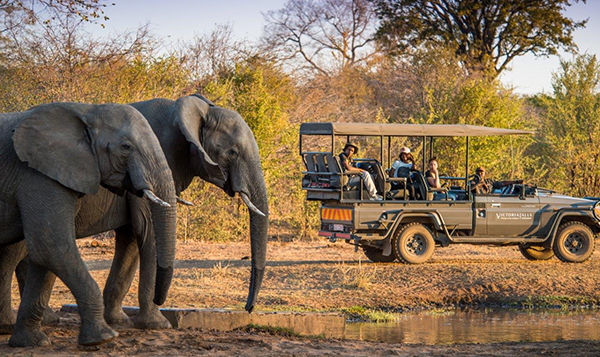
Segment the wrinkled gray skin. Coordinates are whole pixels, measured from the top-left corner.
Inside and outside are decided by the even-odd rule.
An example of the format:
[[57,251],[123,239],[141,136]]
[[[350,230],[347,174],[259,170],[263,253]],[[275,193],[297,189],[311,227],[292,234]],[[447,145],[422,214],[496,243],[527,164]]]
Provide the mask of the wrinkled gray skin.
[[[76,247],[75,238],[104,231],[105,220],[123,215],[118,211],[104,211],[88,204],[91,199],[106,203],[102,207],[117,208],[125,205],[110,204],[126,200],[102,188],[101,185],[117,193],[131,192],[131,205],[142,208],[152,207],[138,214],[139,220],[153,221],[156,240],[153,271],[158,271],[156,281],[156,300],[164,300],[172,277],[175,247],[175,193],[172,175],[159,143],[147,121],[139,112],[130,106],[113,104],[95,105],[72,103],[53,103],[35,107],[25,112],[0,115],[0,228],[0,259],[3,269],[20,261],[25,250],[23,240],[29,253],[29,269],[14,331],[8,343],[12,346],[46,345],[50,342],[40,328],[42,316],[57,275],[72,292],[78,304],[81,321],[79,343],[85,345],[96,345],[119,335],[106,324],[100,289],[90,275]],[[10,298],[10,279],[8,289],[3,279],[0,293],[3,299]],[[156,203],[149,205],[144,195],[154,195]],[[1,313],[11,313],[10,304]]]
[[[196,175],[214,184],[233,197],[236,193],[245,194],[256,208],[267,215],[263,216],[251,210],[250,225],[252,263],[250,284],[246,310],[251,311],[254,307],[264,273],[268,223],[268,206],[265,185],[257,145],[250,129],[240,116],[233,111],[217,107],[203,97],[194,95],[174,100],[158,99],[131,104],[145,116],[159,139],[172,172],[177,194],[186,189]],[[114,260],[104,292],[105,316],[108,323],[122,323],[129,320],[121,308],[123,298],[129,289],[141,255],[141,267],[148,265],[146,256],[152,257],[152,239],[144,238],[148,232],[141,232],[132,225],[115,226],[105,225],[105,230],[116,229],[116,248]],[[169,324],[152,301],[153,289],[151,268],[142,268],[140,274],[139,294],[140,314],[134,319],[134,326],[140,328],[169,328]],[[10,278],[16,264],[15,260],[0,267],[0,273],[11,272],[3,280],[0,275],[0,290],[5,285],[10,292]],[[0,295],[0,327],[4,316],[9,316],[10,301]],[[118,207],[110,210],[123,214],[122,220],[127,221],[127,207],[120,207],[124,202],[116,202]],[[15,248],[14,255],[19,261],[24,254]],[[10,328],[10,320],[5,317],[4,321]]]

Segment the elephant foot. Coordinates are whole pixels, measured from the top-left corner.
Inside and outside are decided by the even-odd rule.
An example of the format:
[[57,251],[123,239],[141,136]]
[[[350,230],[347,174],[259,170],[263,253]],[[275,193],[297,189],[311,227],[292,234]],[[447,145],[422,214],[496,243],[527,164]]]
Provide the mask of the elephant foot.
[[133,318],[134,327],[140,329],[171,329],[172,327],[171,323],[166,319],[158,309],[152,309],[145,311],[141,311],[138,315]]
[[16,320],[16,313],[11,309],[8,313],[4,314],[0,314],[0,335],[7,334],[12,334]]
[[9,346],[14,347],[28,347],[43,346],[47,346],[51,344],[48,338],[45,333],[38,329],[34,330],[15,330],[8,342]]
[[60,323],[60,319],[58,315],[49,307],[46,307],[44,313],[42,323],[42,325],[49,326],[54,326],[59,324]]
[[115,331],[103,321],[95,323],[82,323],[80,330],[78,341],[79,344],[85,346],[93,346],[108,342],[119,336],[119,334]]
[[105,319],[107,323],[111,325],[122,324],[128,324],[132,323],[129,317],[123,310],[120,306],[118,308],[112,309],[105,309],[104,316]]

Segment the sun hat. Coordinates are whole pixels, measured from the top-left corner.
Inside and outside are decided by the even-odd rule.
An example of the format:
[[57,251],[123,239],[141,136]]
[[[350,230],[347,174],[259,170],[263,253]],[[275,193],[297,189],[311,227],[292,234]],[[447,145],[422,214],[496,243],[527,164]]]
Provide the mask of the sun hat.
[[359,150],[358,146],[350,142],[347,142],[345,145],[343,150],[345,151],[348,147],[350,147],[354,148],[354,154],[357,154]]
[[411,154],[411,150],[407,147],[402,147],[399,152],[399,155],[403,153],[409,154],[410,152]]

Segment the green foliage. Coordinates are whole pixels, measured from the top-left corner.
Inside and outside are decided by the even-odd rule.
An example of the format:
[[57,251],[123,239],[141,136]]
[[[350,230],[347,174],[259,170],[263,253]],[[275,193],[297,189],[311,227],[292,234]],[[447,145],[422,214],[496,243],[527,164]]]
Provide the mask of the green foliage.
[[468,0],[378,0],[376,3],[381,21],[377,34],[380,41],[393,53],[403,53],[412,48],[418,48],[423,44],[441,44],[449,46],[456,52],[467,67],[477,72],[482,71],[494,77],[504,70],[515,57],[531,52],[537,55],[545,55],[556,54],[559,48],[573,51],[577,48],[572,37],[573,31],[585,25],[586,21],[577,22],[563,15],[564,10],[571,5],[572,0],[543,0],[525,1],[503,0],[490,1]]
[[600,89],[600,64],[595,55],[578,55],[571,61],[561,61],[560,70],[553,75],[553,95],[540,95],[533,101],[542,109],[540,135],[541,144],[539,150],[547,162],[548,168],[546,179],[551,186],[568,193],[580,196],[588,195],[593,196],[600,194]]
[[[307,202],[301,187],[301,172],[304,166],[298,153],[298,125],[307,121],[444,123],[449,124],[468,124],[537,131],[537,136],[471,138],[470,174],[478,166],[485,166],[491,177],[497,179],[518,179],[560,189],[575,195],[599,195],[600,122],[599,65],[595,56],[584,55],[561,63],[560,71],[554,75],[554,93],[524,100],[488,76],[473,74],[453,47],[426,46],[415,51],[410,60],[398,61],[391,59],[363,66],[348,67],[327,75],[318,75],[309,79],[294,77],[269,60],[246,53],[223,59],[218,71],[202,76],[191,60],[175,52],[156,55],[160,46],[145,32],[133,39],[89,40],[74,27],[63,39],[60,30],[51,38],[29,34],[6,47],[0,47],[0,110],[6,112],[24,110],[38,104],[54,101],[103,102],[127,103],[159,97],[174,99],[196,91],[204,94],[218,105],[237,111],[251,128],[258,144],[268,192],[271,224],[269,234],[280,239],[303,239],[315,237],[319,221],[319,203]],[[221,190],[196,178],[182,196],[196,203],[194,207],[179,206],[178,234],[181,239],[223,241],[249,239],[248,210],[239,198],[230,198]],[[441,174],[464,176],[464,139],[443,138],[435,140],[435,154],[439,159]],[[379,138],[370,139],[352,138],[361,144],[361,157],[379,157]],[[393,139],[392,154],[402,145],[410,146],[420,164],[422,156],[419,141]],[[329,140],[309,142],[304,143],[312,149],[321,149],[329,145]],[[369,276],[365,275],[350,285],[369,288]],[[568,46],[571,40],[569,29],[562,45]],[[572,29],[581,24],[562,23]],[[227,44],[217,43],[216,48],[228,48]],[[338,149],[347,138],[339,138]]]
[[[294,104],[295,98],[295,90],[289,76],[285,75],[272,64],[257,58],[252,58],[238,64],[229,73],[206,85],[204,92],[209,98],[213,98],[216,104],[237,111],[251,128],[258,144],[268,193],[272,226],[272,234],[276,236],[306,235],[316,215],[316,208],[306,203],[300,184],[301,161],[297,152],[297,128],[290,124],[287,113]],[[233,211],[229,200],[223,200],[223,193],[206,184],[201,190],[196,186],[191,187],[186,192],[190,191],[201,204],[190,210],[188,229],[189,235],[200,239],[230,236],[233,240],[248,234],[247,223],[244,206],[237,204]],[[244,213],[240,217],[240,208]]]
[[[447,52],[430,50],[413,63],[417,73],[422,77],[421,86],[418,90],[422,93],[422,106],[411,115],[410,121],[416,123],[441,124],[464,124],[516,129],[531,129],[535,123],[525,110],[523,101],[495,80],[490,80],[484,77],[465,76],[458,63]],[[516,137],[475,137],[470,139],[470,174],[474,173],[475,166],[485,166],[495,179],[523,178],[526,170],[535,160],[524,156],[525,149],[533,142],[529,136]],[[441,173],[456,176],[465,176],[465,138],[438,138],[434,143],[434,153],[439,159]]]

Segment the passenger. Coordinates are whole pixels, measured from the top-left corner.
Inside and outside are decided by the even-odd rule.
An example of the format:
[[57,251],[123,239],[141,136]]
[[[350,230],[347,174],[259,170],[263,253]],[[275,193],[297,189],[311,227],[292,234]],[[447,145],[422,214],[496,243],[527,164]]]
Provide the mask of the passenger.
[[500,189],[503,187],[513,184],[521,184],[524,182],[521,180],[507,181],[495,181],[486,177],[486,170],[482,167],[478,167],[476,170],[476,174],[470,182],[471,186],[472,193],[481,194],[488,194],[492,193],[494,189]]
[[[429,169],[426,171],[425,176],[428,186],[432,189],[438,189],[442,188],[439,177],[438,165],[439,165],[436,157],[432,157],[428,163]],[[435,192],[434,200],[446,199],[447,198],[451,200],[456,200],[456,194],[452,192]]]
[[340,161],[343,172],[352,170],[353,171],[358,171],[361,178],[364,183],[368,193],[371,200],[382,200],[382,196],[378,195],[377,192],[376,187],[370,174],[366,171],[362,169],[353,166],[352,159],[353,155],[358,152],[358,147],[350,143],[346,143],[343,152],[339,154]]
[[411,153],[410,149],[407,147],[401,147],[399,154],[399,160],[394,161],[391,167],[390,177],[407,177],[410,175],[410,171],[414,170],[415,165],[414,162],[414,158]]

